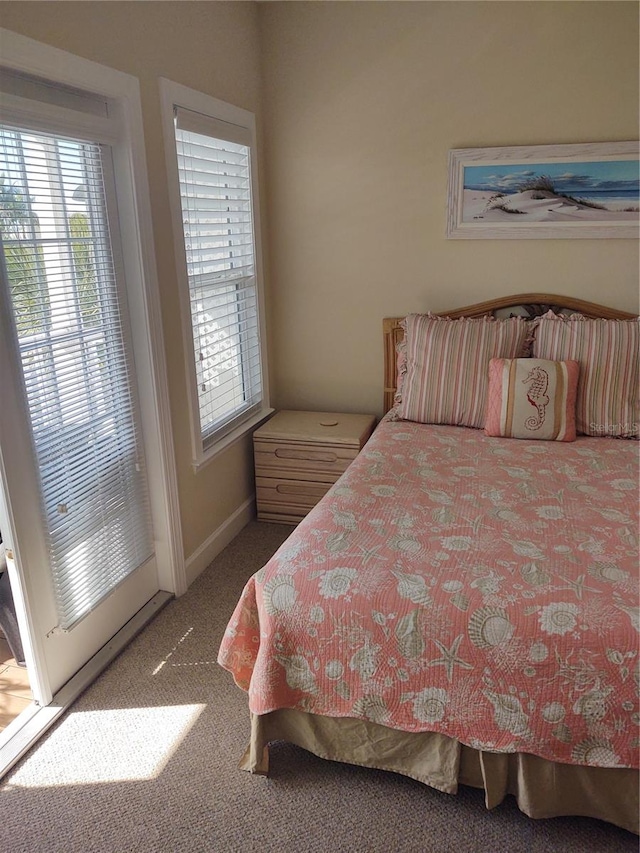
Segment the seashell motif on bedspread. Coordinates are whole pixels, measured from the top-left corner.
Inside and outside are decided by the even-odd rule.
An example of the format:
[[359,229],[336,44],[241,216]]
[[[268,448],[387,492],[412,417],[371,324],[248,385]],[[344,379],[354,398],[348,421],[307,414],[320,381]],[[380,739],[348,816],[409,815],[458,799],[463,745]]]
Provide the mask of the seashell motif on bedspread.
[[398,580],[397,589],[398,595],[416,604],[421,604],[428,605],[431,601],[431,597],[427,588],[424,577],[417,575],[409,575],[393,570],[392,574]]
[[572,757],[576,763],[593,766],[610,767],[621,766],[619,757],[614,750],[610,742],[604,739],[588,739],[576,745],[572,751]]
[[305,657],[301,655],[293,655],[289,656],[276,654],[274,658],[284,668],[285,672],[286,681],[289,687],[299,690],[305,693],[316,693],[318,690],[315,677]]
[[539,619],[541,630],[548,634],[558,634],[563,635],[573,630],[576,626],[579,609],[575,603],[567,602],[553,602],[542,608]]
[[297,592],[293,580],[290,576],[277,575],[265,584],[263,593],[266,612],[270,615],[275,615],[279,612],[289,610],[294,604],[297,596]]
[[523,564],[520,570],[521,576],[526,583],[534,587],[543,586],[549,583],[551,579],[551,575],[542,569],[534,562]]
[[529,734],[528,723],[528,717],[523,711],[521,703],[517,697],[507,694],[498,694],[487,690],[486,695],[493,705],[495,721],[499,728],[506,730],[515,735],[521,736],[525,736]]
[[379,646],[371,644],[368,638],[365,638],[364,645],[350,658],[349,667],[351,671],[359,674],[361,680],[366,681],[370,679],[374,676],[378,666],[378,654],[380,650]]
[[617,583],[629,579],[629,573],[620,569],[614,562],[608,561],[606,562],[596,562],[589,565],[588,570],[590,575],[610,583]]
[[489,438],[480,431],[461,427],[429,426],[385,419],[351,466],[264,567],[249,579],[225,632],[217,659],[248,693],[250,711],[260,715],[279,708],[296,708],[320,715],[370,720],[406,732],[433,731],[497,752],[525,752],[558,762],[607,767],[638,767],[639,691],[638,509],[636,500],[640,443],[602,437],[580,437],[572,443]]
[[415,610],[398,620],[395,632],[398,649],[401,655],[409,661],[418,659],[423,655],[425,648],[425,643],[419,623],[419,610]]
[[603,689],[593,688],[586,693],[579,697],[573,707],[574,714],[581,714],[594,722],[602,720],[606,715],[608,698],[612,691],[611,687]]
[[337,568],[326,571],[321,574],[319,586],[319,593],[324,598],[339,598],[347,594],[357,573],[354,569],[346,567],[337,567]]
[[429,723],[433,723],[442,720],[445,716],[448,697],[447,691],[439,688],[426,688],[417,695],[413,701],[413,713],[416,719]]
[[619,610],[627,614],[635,631],[640,633],[640,607],[637,605],[629,605],[618,600],[615,605]]
[[389,712],[384,702],[380,697],[366,695],[354,702],[354,715],[372,722],[384,725],[388,722]]
[[509,620],[505,611],[498,608],[485,607],[474,612],[469,619],[468,631],[471,642],[479,648],[485,649],[499,645],[509,640],[514,632],[514,627]]

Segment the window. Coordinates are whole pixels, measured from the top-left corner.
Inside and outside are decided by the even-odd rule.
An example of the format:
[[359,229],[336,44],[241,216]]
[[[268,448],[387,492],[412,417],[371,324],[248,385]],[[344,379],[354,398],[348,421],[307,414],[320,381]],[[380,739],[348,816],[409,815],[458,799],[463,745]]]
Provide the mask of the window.
[[166,112],[171,123],[170,172],[175,176],[179,198],[179,225],[176,229],[179,279],[181,286],[189,380],[194,463],[201,464],[234,437],[265,416],[267,396],[261,308],[260,264],[257,219],[257,190],[253,115],[163,80]]
[[126,331],[126,300],[122,298],[108,216],[108,202],[111,168],[111,148],[85,134],[48,132],[46,119],[36,132],[9,113],[0,125],[0,214],[4,270],[40,483],[40,494],[60,628],[69,629],[154,553],[134,369]]

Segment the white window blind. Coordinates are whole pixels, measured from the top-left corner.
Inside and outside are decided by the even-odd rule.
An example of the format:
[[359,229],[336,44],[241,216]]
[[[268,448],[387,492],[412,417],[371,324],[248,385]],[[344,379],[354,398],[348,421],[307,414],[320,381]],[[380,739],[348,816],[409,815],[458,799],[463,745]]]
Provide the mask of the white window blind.
[[42,501],[60,626],[67,629],[90,611],[118,584],[153,553],[133,369],[125,335],[108,222],[102,154],[109,154],[99,144],[2,125],[0,129],[0,210],[4,264],[12,304],[33,441],[39,470]]
[[251,175],[251,136],[248,129],[182,108],[175,108],[175,131],[194,355],[200,434],[204,449],[258,409],[262,403],[261,356]]

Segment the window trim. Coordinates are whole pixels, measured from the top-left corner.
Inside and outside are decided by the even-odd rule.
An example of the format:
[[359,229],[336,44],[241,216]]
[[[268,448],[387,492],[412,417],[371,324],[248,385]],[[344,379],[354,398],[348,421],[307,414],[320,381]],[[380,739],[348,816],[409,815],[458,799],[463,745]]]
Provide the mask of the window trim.
[[[192,467],[197,472],[252,430],[274,411],[270,404],[262,256],[258,168],[255,115],[249,111],[161,77],[159,81],[170,207],[173,228],[176,271],[180,301],[182,333],[188,396]],[[256,283],[262,378],[262,404],[260,410],[249,412],[242,422],[228,431],[224,431],[205,448],[200,430],[198,394],[196,384],[195,359],[182,213],[174,123],[174,107],[188,109],[221,121],[245,128],[250,133],[252,206],[255,249]]]

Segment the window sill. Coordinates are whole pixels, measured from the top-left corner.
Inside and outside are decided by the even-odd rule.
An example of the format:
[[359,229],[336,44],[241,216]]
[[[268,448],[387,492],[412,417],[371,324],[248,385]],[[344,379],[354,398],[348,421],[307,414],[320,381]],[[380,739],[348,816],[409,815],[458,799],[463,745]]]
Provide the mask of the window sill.
[[274,413],[275,409],[265,405],[261,410],[249,418],[233,430],[222,437],[213,446],[209,448],[198,458],[192,461],[192,466],[195,473],[199,472],[204,468],[214,459],[224,452],[231,446],[239,441],[249,432],[258,426]]

